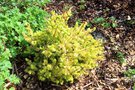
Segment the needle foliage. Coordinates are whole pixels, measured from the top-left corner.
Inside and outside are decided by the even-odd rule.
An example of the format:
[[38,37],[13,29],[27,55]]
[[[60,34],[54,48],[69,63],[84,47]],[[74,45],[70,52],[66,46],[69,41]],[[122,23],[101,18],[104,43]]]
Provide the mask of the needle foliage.
[[71,15],[71,10],[60,15],[52,11],[52,15],[47,21],[47,25],[46,29],[40,31],[34,32],[28,24],[28,28],[27,26],[28,34],[24,36],[26,41],[30,43],[32,47],[28,49],[29,53],[34,53],[35,57],[32,59],[26,59],[28,66],[26,70],[29,74],[36,75],[38,76],[39,80],[43,81],[48,80],[53,82],[57,84],[62,84],[67,82],[72,83],[76,79],[77,79],[82,75],[87,74],[87,70],[95,68],[97,65],[97,61],[102,60],[103,60],[104,56],[103,54],[104,50],[102,43],[100,40],[95,40],[91,34],[90,33],[95,29],[89,29],[85,30],[87,23],[83,23],[79,26],[77,22],[74,27],[69,27],[67,23],[67,22]]

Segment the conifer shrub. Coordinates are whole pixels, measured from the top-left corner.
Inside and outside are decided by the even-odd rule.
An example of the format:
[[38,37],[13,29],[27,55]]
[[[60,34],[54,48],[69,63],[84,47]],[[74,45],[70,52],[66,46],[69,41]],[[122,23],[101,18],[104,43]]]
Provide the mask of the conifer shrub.
[[83,23],[79,26],[77,22],[74,27],[69,27],[67,23],[68,20],[71,15],[71,10],[60,15],[52,11],[52,15],[48,20],[46,29],[40,31],[34,32],[28,24],[28,28],[27,26],[28,34],[24,36],[25,40],[31,44],[31,47],[27,50],[35,55],[33,59],[28,58],[26,59],[28,66],[26,69],[26,72],[32,75],[37,75],[39,79],[39,80],[44,81],[48,80],[54,83],[59,84],[68,83],[66,82],[71,83],[76,79],[77,79],[82,75],[87,74],[87,70],[95,68],[97,65],[97,61],[102,60],[103,60],[104,56],[103,54],[104,50],[101,40],[95,40],[93,36],[89,33],[95,29],[89,29],[89,27],[86,31],[85,29],[87,22]]

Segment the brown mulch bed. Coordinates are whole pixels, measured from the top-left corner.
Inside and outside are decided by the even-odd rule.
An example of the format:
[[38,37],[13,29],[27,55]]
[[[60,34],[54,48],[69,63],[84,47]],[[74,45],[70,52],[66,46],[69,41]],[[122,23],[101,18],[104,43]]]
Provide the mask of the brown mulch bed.
[[[24,88],[23,90],[63,90],[67,89],[72,90],[132,90],[133,82],[132,80],[124,76],[123,72],[127,70],[127,69],[131,67],[135,67],[135,23],[128,23],[131,21],[135,22],[135,0],[88,0],[83,3],[80,3],[80,0],[53,0],[53,2],[45,7],[45,10],[52,11],[50,10],[54,10],[60,13],[61,13],[67,10],[68,10],[71,6],[73,11],[73,15],[69,22],[71,23],[71,26],[73,26],[75,22],[79,19],[81,19],[81,21],[91,21],[93,18],[98,17],[102,17],[107,18],[112,16],[116,18],[118,26],[118,27],[114,28],[110,27],[111,28],[104,28],[100,26],[96,25],[92,25],[97,27],[96,33],[97,32],[102,33],[104,38],[107,40],[104,42],[105,48],[106,61],[101,62],[99,67],[93,70],[91,70],[89,75],[87,76],[82,76],[78,81],[73,84],[69,85],[60,86],[53,84],[45,82],[42,82],[38,81],[36,77],[32,77],[26,74],[26,73],[22,71],[20,71],[25,69],[26,65],[25,65],[20,66],[21,70],[18,70],[19,76],[22,77],[23,83],[17,87],[20,90],[22,90],[22,87]],[[124,53],[126,61],[126,65],[123,65],[117,60],[116,55],[117,52],[121,52]],[[82,8],[80,8],[80,4],[81,5],[85,6]]]

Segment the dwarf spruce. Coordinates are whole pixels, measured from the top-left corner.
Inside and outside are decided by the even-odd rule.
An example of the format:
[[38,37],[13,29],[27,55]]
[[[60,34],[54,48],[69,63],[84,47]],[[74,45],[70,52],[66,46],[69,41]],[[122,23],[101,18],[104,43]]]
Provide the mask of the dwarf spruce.
[[87,23],[85,22],[80,25],[79,26],[77,22],[74,27],[69,27],[67,23],[68,20],[71,15],[71,10],[60,15],[52,11],[52,15],[48,20],[46,29],[40,31],[34,32],[28,24],[28,28],[27,26],[28,34],[24,36],[26,41],[30,43],[32,47],[27,51],[34,53],[34,58],[32,59],[33,58],[26,59],[28,66],[26,70],[29,74],[36,75],[38,76],[39,80],[43,81],[48,80],[53,82],[57,84],[62,84],[68,82],[73,83],[74,80],[79,78],[82,75],[87,74],[87,70],[95,68],[97,65],[97,61],[102,60],[103,60],[104,56],[103,54],[104,50],[104,49],[100,40],[95,40],[91,34],[90,34],[93,30],[94,29],[89,29],[85,30],[86,25]]

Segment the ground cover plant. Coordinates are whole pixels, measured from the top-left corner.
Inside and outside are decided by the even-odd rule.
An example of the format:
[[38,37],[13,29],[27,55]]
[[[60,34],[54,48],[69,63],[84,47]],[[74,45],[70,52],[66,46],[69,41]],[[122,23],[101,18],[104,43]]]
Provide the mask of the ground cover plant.
[[34,5],[35,6],[40,6],[38,7],[45,6],[48,2],[49,4],[50,0],[1,0],[0,5],[3,6],[7,6],[11,8],[13,7],[24,8],[29,7]]
[[[27,23],[29,23],[33,29],[35,31],[45,27],[45,22],[44,18],[48,16],[47,12],[46,12],[36,5],[31,7],[27,7],[25,10],[24,8],[22,13],[21,10],[21,9],[16,6],[16,4],[20,3],[15,1],[7,2],[9,1],[4,1],[0,3],[1,7],[0,8],[0,44],[0,80],[0,89],[3,90],[3,89],[5,90],[9,88],[14,89],[15,89],[15,87],[13,88],[11,84],[11,83],[15,84],[19,84],[20,80],[19,79],[14,73],[15,72],[11,72],[11,69],[13,69],[13,63],[18,59],[16,58],[18,55],[22,55],[22,57],[24,56],[23,51],[23,49],[27,47],[28,45],[26,41],[25,42],[23,35],[21,34],[26,32],[25,25]],[[43,27],[41,27],[37,26],[39,25]],[[30,1],[29,3],[26,4],[30,4]],[[24,5],[26,5],[25,2]],[[37,3],[38,5],[38,2]],[[9,86],[11,87],[8,87]]]

